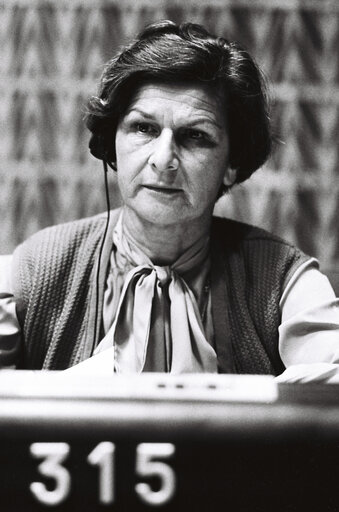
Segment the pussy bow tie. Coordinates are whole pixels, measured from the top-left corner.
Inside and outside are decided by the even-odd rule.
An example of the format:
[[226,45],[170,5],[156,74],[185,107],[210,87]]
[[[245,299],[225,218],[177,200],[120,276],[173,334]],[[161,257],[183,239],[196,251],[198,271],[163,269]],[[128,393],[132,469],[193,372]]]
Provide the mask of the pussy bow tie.
[[217,372],[217,364],[215,351],[206,339],[198,306],[193,293],[179,273],[195,267],[197,263],[203,259],[206,254],[207,247],[192,247],[171,266],[155,266],[151,261],[132,240],[123,233],[121,218],[112,236],[116,249],[133,267],[127,274],[120,298],[115,318],[111,327],[95,351],[97,353],[114,346],[114,363],[115,371],[139,373],[145,371],[169,372],[174,373]]

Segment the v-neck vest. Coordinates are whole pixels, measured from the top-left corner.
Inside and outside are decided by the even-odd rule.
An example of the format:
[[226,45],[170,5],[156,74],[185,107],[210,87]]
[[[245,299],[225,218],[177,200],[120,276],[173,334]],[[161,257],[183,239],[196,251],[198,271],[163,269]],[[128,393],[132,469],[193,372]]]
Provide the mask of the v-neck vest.
[[[105,213],[96,216],[47,228],[35,234],[18,247],[14,252],[13,275],[14,289],[23,335],[23,348],[22,367],[28,369],[64,369],[76,364],[90,356],[94,347],[102,337],[101,325],[104,289],[112,246],[111,236],[106,239],[103,249],[98,278],[98,258],[106,222]],[[227,219],[213,218],[211,230],[211,284],[212,314],[219,373],[250,373],[279,375],[284,369],[278,350],[278,329],[280,322],[279,301],[287,282],[299,266],[309,258],[294,246],[259,228]],[[117,221],[119,213],[119,209],[111,211],[110,233]]]

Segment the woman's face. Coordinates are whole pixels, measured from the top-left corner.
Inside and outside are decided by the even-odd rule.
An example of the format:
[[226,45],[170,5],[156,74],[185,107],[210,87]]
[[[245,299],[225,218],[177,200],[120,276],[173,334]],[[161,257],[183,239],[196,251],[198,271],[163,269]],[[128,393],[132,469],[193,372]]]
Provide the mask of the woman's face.
[[231,184],[232,174],[228,169],[228,137],[224,113],[225,109],[221,98],[207,86],[201,85],[150,83],[140,87],[134,95],[126,112],[119,122],[116,134],[116,157],[118,181],[124,203],[141,219],[159,225],[179,224],[210,217],[223,179],[225,183]]

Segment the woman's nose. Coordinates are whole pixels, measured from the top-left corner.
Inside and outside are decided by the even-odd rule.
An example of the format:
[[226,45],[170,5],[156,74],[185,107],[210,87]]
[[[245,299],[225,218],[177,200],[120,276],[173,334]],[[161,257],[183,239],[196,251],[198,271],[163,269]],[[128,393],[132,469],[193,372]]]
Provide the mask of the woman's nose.
[[174,136],[172,130],[168,129],[164,129],[154,142],[152,149],[152,152],[149,158],[149,163],[153,168],[159,172],[168,171],[173,171],[177,170],[179,165],[179,161],[176,152],[176,145],[174,140]]

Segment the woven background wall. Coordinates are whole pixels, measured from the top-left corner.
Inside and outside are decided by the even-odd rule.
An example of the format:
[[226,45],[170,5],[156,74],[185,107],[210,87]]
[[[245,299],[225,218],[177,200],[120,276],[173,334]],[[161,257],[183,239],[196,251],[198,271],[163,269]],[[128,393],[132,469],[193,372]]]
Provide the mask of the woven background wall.
[[[339,267],[339,161],[338,146],[339,110],[339,2],[335,0],[208,0],[133,0],[0,0],[0,120],[1,126],[0,149],[0,253],[6,253],[31,233],[45,226],[97,213],[105,208],[101,164],[87,152],[88,134],[82,123],[84,105],[89,95],[95,92],[102,65],[118,47],[138,32],[145,23],[164,18],[180,21],[187,20],[203,23],[215,33],[242,42],[262,66],[271,85],[273,127],[279,141],[268,164],[245,184],[235,188],[230,195],[221,199],[217,207],[217,213],[260,225],[296,243],[307,252],[317,256],[325,267]],[[115,181],[112,176],[110,186],[113,205],[120,203]]]

